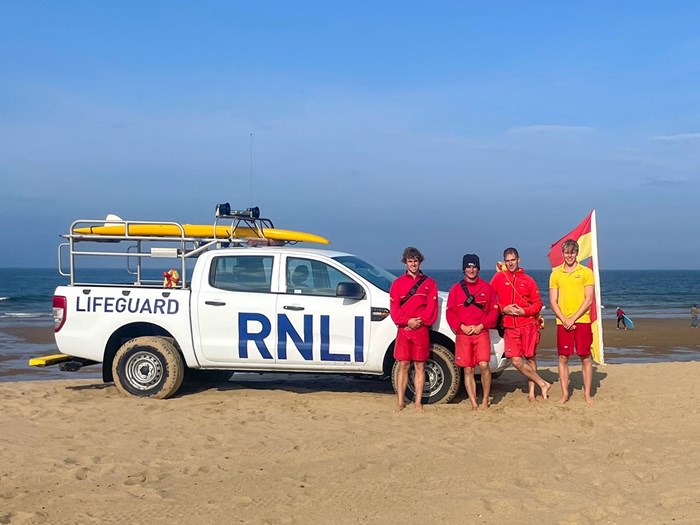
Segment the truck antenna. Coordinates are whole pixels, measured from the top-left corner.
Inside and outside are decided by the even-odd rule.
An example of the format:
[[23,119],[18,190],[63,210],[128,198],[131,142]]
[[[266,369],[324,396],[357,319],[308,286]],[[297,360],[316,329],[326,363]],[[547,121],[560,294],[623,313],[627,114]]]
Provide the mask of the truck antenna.
[[254,133],[250,132],[250,203],[249,201],[250,206],[253,206],[253,134]]

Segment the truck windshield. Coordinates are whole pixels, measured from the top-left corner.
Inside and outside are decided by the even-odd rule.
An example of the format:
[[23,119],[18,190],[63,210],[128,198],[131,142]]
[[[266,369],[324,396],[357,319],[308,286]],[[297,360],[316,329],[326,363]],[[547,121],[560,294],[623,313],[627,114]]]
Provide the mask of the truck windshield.
[[384,291],[389,292],[391,284],[396,278],[396,276],[384,269],[374,265],[355,256],[340,256],[333,258],[365,279]]

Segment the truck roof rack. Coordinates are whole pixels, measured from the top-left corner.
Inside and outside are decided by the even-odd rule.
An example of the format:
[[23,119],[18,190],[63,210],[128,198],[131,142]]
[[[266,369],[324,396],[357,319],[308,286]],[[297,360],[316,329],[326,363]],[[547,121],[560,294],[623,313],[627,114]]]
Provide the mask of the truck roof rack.
[[[237,246],[281,245],[309,239],[294,239],[294,235],[318,237],[308,233],[283,230],[275,230],[272,220],[260,217],[259,207],[249,208],[243,211],[232,210],[227,203],[217,205],[214,223],[209,225],[196,225],[173,222],[124,220],[115,215],[109,215],[104,219],[78,219],[72,223],[68,234],[60,235],[67,240],[58,246],[58,274],[69,278],[72,285],[110,284],[91,282],[78,282],[76,275],[78,260],[85,258],[106,258],[126,260],[126,272],[134,278],[134,286],[164,287],[163,278],[155,279],[146,277],[143,262],[152,259],[175,259],[180,281],[170,283],[169,288],[187,288],[189,284],[187,261],[209,250]],[[280,239],[280,232],[284,233]]]

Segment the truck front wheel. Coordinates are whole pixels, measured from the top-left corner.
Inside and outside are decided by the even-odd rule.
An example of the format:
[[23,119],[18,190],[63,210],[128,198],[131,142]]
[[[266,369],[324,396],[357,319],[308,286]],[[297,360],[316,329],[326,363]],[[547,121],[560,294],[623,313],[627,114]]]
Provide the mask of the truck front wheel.
[[159,399],[165,399],[176,393],[183,381],[185,368],[181,355],[170,340],[160,337],[138,337],[128,341],[120,347],[115,356],[112,367],[113,377],[117,388],[122,394],[140,397],[151,397]]
[[[425,372],[426,378],[423,392],[422,403],[429,404],[448,403],[454,398],[461,385],[461,376],[458,367],[455,363],[453,354],[445,347],[436,343],[432,343],[429,358],[425,365]],[[411,365],[406,394],[406,399],[412,402],[415,398],[414,378],[415,368]],[[395,362],[392,371],[392,386],[396,392],[399,367],[399,363]]]

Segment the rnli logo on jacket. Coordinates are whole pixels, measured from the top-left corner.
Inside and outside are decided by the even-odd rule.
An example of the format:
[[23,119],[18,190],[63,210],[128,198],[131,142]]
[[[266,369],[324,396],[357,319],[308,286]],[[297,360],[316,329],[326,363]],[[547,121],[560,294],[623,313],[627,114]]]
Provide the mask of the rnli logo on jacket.
[[429,291],[429,286],[426,285],[422,285],[417,293],[418,294],[427,296]]

